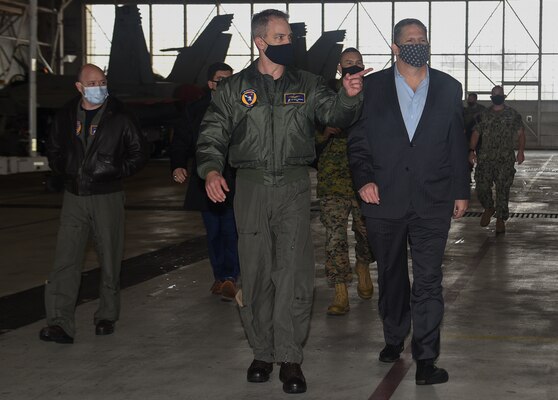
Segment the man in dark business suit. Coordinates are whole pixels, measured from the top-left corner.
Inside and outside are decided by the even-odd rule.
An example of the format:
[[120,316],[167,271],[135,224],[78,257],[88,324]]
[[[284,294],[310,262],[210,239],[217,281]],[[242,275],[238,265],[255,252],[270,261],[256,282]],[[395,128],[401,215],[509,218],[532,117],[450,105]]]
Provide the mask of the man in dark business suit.
[[[429,49],[426,26],[416,19],[405,19],[395,25],[392,50],[397,59],[393,67],[371,75],[366,80],[362,116],[350,131],[348,145],[350,165],[355,186],[363,202],[362,213],[365,217],[369,241],[378,264],[379,310],[382,318],[386,345],[380,353],[380,362],[394,362],[399,359],[405,339],[413,324],[412,347],[413,358],[417,361],[416,383],[420,385],[442,383],[449,379],[446,371],[433,365],[439,355],[440,339],[440,327],[444,310],[442,291],[442,262],[452,214],[455,219],[462,217],[467,208],[470,195],[466,139],[463,133],[462,96],[461,85],[449,75],[428,67]],[[412,257],[413,283],[411,291],[408,272],[407,243],[410,247]]]

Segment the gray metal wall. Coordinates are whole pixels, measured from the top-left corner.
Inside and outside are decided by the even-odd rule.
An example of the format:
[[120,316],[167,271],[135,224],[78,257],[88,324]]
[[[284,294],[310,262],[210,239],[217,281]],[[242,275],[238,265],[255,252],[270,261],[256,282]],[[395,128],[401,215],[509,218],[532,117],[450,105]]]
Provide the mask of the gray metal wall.
[[522,116],[526,129],[525,131],[527,140],[526,149],[558,149],[558,101],[541,101],[540,106],[540,115],[539,112],[539,103],[536,101],[506,101],[506,104],[516,109]]

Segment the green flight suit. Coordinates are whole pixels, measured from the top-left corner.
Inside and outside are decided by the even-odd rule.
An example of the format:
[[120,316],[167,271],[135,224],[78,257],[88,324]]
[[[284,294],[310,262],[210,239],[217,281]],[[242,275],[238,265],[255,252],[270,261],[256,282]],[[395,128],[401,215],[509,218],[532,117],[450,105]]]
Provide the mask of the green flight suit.
[[302,345],[308,333],[313,297],[314,257],[310,229],[310,186],[307,166],[315,159],[315,121],[336,126],[347,127],[357,119],[362,103],[362,95],[351,97],[342,88],[337,94],[328,88],[321,77],[288,66],[278,80],[258,72],[258,59],[247,68],[221,82],[202,121],[196,156],[199,176],[204,179],[210,170],[222,172],[226,159],[232,167],[238,168],[234,205],[235,216],[239,235],[238,245],[241,276],[240,312],[246,334],[254,353],[255,359],[268,362],[303,362]]
[[93,236],[101,272],[99,288],[99,305],[94,316],[94,323],[104,320],[115,321],[119,320],[120,304],[120,274],[124,245],[124,208],[125,196],[123,191],[111,193],[86,196],[78,196],[66,191],[64,196],[57,242],[54,267],[45,286],[45,305],[47,316],[47,325],[60,325],[69,336],[74,337],[76,331],[75,326],[74,313],[80,285],[84,254],[91,232]]
[[69,336],[74,337],[76,332],[74,313],[79,291],[86,247],[92,233],[101,272],[99,286],[99,305],[94,316],[94,324],[102,320],[117,321],[120,313],[120,274],[124,248],[125,202],[122,179],[133,174],[143,167],[148,159],[148,144],[135,120],[117,99],[110,96],[96,112],[81,109],[81,98],[74,99],[57,114],[48,141],[47,150],[50,168],[65,177],[65,190],[60,220],[54,265],[45,286],[45,299],[46,319],[49,326],[59,325]]

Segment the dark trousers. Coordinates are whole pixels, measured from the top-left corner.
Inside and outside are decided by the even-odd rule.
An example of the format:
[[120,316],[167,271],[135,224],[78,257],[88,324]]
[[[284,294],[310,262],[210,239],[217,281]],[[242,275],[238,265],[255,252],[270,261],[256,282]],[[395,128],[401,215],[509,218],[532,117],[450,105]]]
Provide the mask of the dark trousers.
[[229,279],[237,279],[240,271],[237,244],[238,238],[233,208],[223,208],[218,211],[202,211],[202,217],[206,229],[207,235],[208,250],[210,262],[212,267],[215,280],[223,281]]
[[[413,358],[417,360],[437,358],[439,354],[440,338],[440,325],[443,317],[444,309],[441,267],[451,218],[422,219],[412,209],[401,219],[366,218],[366,223],[369,243],[376,257],[378,266],[379,310],[383,323],[385,343],[394,345],[403,342],[411,328],[411,320],[413,325],[412,348]],[[411,290],[408,269],[407,242],[411,250],[413,282]]]

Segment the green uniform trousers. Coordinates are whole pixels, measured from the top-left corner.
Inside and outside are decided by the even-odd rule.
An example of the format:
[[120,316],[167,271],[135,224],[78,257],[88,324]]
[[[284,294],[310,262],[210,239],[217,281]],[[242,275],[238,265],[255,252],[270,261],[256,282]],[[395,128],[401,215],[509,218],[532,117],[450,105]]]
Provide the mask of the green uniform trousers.
[[241,276],[241,298],[240,313],[246,335],[253,350],[255,359],[267,362],[288,362],[301,363],[303,358],[302,346],[308,335],[313,295],[313,287],[315,271],[314,251],[310,228],[310,181],[308,176],[282,186],[268,186],[250,181],[237,174],[234,208],[239,238],[238,242]]
[[120,275],[124,238],[124,195],[122,191],[108,194],[85,196],[77,196],[66,191],[64,195],[54,266],[45,287],[45,303],[48,326],[59,325],[71,336],[75,336],[75,328],[74,313],[80,285],[84,256],[89,237],[92,231],[101,272],[99,295],[99,306],[94,316],[95,323],[101,320],[118,321],[120,306]]
[[[484,209],[495,208],[496,217],[505,220],[509,219],[509,208],[508,206],[511,186],[512,186],[515,174],[514,161],[501,161],[497,162],[489,161],[480,161],[477,165],[475,172],[476,193],[480,202]],[[493,199],[492,187],[495,186],[495,202]]]
[[350,283],[352,280],[352,270],[349,259],[349,247],[347,231],[349,215],[352,215],[352,228],[355,238],[355,250],[356,260],[366,264],[369,264],[375,261],[368,243],[366,230],[365,221],[361,214],[359,203],[355,197],[351,198],[338,196],[325,196],[320,201],[320,209],[321,207],[320,219],[326,230],[325,235],[326,239],[325,246],[326,256],[325,269],[328,285],[333,286],[339,283]]

